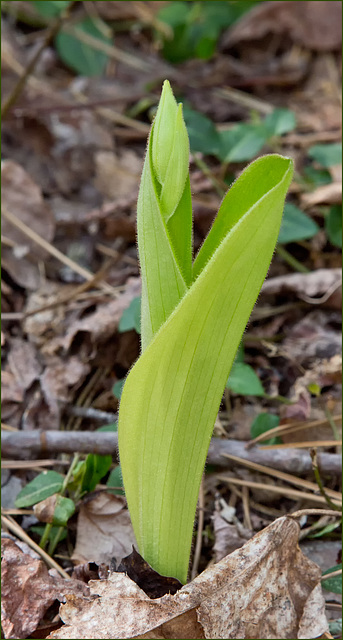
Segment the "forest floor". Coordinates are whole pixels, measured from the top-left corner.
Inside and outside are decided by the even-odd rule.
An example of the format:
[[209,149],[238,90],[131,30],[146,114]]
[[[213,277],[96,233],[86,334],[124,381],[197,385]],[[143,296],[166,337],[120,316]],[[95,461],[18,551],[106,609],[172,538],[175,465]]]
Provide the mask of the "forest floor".
[[[198,250],[211,225],[225,191],[251,159],[273,151],[294,159],[295,169],[276,252],[244,337],[219,410],[200,494],[191,567],[192,578],[239,547],[279,517],[302,510],[300,546],[304,554],[333,577],[323,584],[331,637],[341,637],[340,588],[341,553],[339,524],[341,429],[341,198],[341,2],[257,3],[193,2],[97,2],[2,2],[2,48],[2,437],[3,633],[6,638],[43,638],[62,625],[58,612],[61,584],[72,575],[75,595],[86,595],[88,579],[104,578],[108,567],[130,553],[134,538],[122,488],[116,448],[118,402],[126,374],[139,355],[140,274],[136,243],[136,203],[147,138],[164,79],[168,78],[178,100],[183,101],[191,148],[190,172],[194,217],[194,251]],[[56,520],[56,496],[62,497],[60,520]],[[236,5],[245,5],[246,14],[239,18]],[[23,592],[12,590],[20,578]],[[26,581],[28,573],[35,572],[35,580]],[[257,437],[259,445],[245,447]],[[43,570],[41,557],[51,571]]]

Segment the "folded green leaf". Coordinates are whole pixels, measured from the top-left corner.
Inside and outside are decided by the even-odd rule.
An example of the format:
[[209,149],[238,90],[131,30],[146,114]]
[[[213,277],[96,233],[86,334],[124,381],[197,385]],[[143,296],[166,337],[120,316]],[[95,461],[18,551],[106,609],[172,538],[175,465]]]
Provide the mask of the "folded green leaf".
[[60,474],[54,471],[44,471],[37,476],[20,491],[15,501],[15,506],[18,508],[25,508],[38,503],[56,493],[60,491],[63,485],[64,477]]
[[[186,582],[198,491],[214,423],[228,376],[244,330],[268,269],[278,235],[286,193],[292,177],[293,164],[291,160],[276,155],[260,158],[246,169],[224,199],[213,226],[194,263],[192,279],[188,279],[188,271],[185,267],[191,259],[191,248],[188,235],[190,211],[188,201],[179,216],[178,227],[170,228],[177,209],[168,217],[160,201],[161,183],[169,170],[156,156],[153,167],[151,147],[155,135],[153,126],[143,172],[138,208],[138,238],[142,275],[142,354],[128,375],[122,394],[119,415],[119,448],[125,491],[137,540],[141,554],[159,572]],[[180,251],[180,237],[186,233],[189,258]],[[176,171],[175,188],[180,190],[180,172]],[[170,91],[169,85],[165,85],[164,91]]]

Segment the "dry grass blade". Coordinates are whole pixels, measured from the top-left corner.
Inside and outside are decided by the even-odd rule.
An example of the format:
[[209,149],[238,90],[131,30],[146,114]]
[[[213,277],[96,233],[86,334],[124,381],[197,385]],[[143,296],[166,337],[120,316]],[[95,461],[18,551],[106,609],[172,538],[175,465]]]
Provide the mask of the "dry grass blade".
[[28,460],[30,461],[22,460],[1,460],[1,467],[4,469],[30,469],[43,467],[64,466],[69,466],[70,463],[65,460],[40,459],[42,460]]
[[17,428],[2,422],[1,423],[1,430],[10,431],[18,431],[18,429]]
[[[93,281],[96,276],[91,272],[81,266],[66,256],[52,245],[41,237],[4,206],[2,208],[2,214],[9,222],[37,244],[47,251],[48,253],[56,258],[65,265],[80,275],[88,281]],[[115,289],[108,284],[102,281],[101,285],[105,290],[111,293],[116,293]]]
[[2,524],[10,531],[36,551],[42,558],[46,563],[49,567],[56,569],[60,575],[64,578],[69,580],[71,578],[58,563],[54,560],[30,538],[15,520],[10,516],[1,515]]
[[342,445],[342,440],[316,440],[318,441],[295,442],[283,444],[267,445],[262,445],[261,448],[264,449],[274,449],[303,448],[326,447],[333,447]]
[[90,46],[91,48],[104,53],[109,57],[141,71],[150,72],[152,69],[151,64],[133,55],[123,51],[111,44],[106,43],[84,31],[76,28],[70,25],[65,25],[63,30],[85,44]]
[[[257,471],[280,479],[295,485],[311,491],[318,491],[318,486],[316,483],[282,472],[254,462],[243,459],[233,455],[224,453],[223,456]],[[330,489],[326,489],[327,494],[332,497],[338,500],[342,499],[342,495],[338,492]]]
[[304,509],[291,513],[293,514],[288,514],[290,518],[291,517],[296,518],[306,516],[316,515],[323,516],[333,516],[337,518],[339,514],[337,511],[326,509]]
[[240,90],[227,87],[221,89],[217,89],[212,93],[220,98],[226,99],[232,102],[246,107],[249,109],[255,110],[263,115],[267,115],[271,113],[275,109],[272,105],[265,101],[254,97],[247,93]]
[[[305,500],[322,504],[326,504],[325,500],[322,496],[318,496],[304,492],[284,487],[268,485],[261,483],[223,476],[218,476],[218,479],[221,481],[238,486],[245,486],[249,487],[253,489],[261,489],[270,491],[271,493],[275,493],[280,494],[295,500]],[[341,503],[336,500],[331,500],[335,505],[340,507]]]
[[328,574],[323,575],[321,578],[322,581],[336,577],[340,575],[342,575],[342,569],[338,569],[338,570],[332,572]]
[[[305,429],[317,427],[326,425],[329,422],[328,419],[319,420],[308,422],[301,422],[292,424],[288,424],[280,425],[271,429],[266,432],[261,434],[249,442],[247,446],[249,448],[255,444],[269,438],[273,436],[279,436],[291,433]],[[342,414],[338,414],[340,415],[332,416],[332,420],[339,423],[342,418]]]

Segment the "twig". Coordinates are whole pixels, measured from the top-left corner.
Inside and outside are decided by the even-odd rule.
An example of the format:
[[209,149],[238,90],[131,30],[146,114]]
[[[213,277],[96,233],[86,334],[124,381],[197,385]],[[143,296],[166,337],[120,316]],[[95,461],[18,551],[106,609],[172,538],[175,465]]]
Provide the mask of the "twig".
[[[268,439],[272,436],[281,435],[293,433],[302,430],[310,428],[312,429],[316,427],[328,425],[328,419],[315,420],[317,421],[302,422],[291,424],[284,424],[269,430],[268,432],[261,434],[249,442],[248,441],[247,448],[248,448],[266,439]],[[335,422],[340,422],[342,418],[341,414],[335,415],[337,416],[332,416],[332,420]]]
[[[62,453],[78,453],[117,454],[117,433],[81,431],[49,431],[35,430],[33,431],[1,432],[1,439],[2,455],[7,458],[26,459],[35,456]],[[247,450],[245,442],[234,440],[225,440],[218,438],[212,438],[210,445],[207,459],[208,463],[226,468],[232,468],[234,463],[222,455],[226,453],[282,471],[288,472],[291,468],[293,473],[304,476],[312,471],[311,459],[307,451],[294,449],[270,451],[255,447]],[[340,454],[318,453],[319,470],[324,474],[341,477],[342,461]]]
[[29,537],[22,528],[15,521],[11,516],[6,516],[2,515],[1,520],[4,526],[27,544],[37,552],[42,558],[46,563],[49,567],[56,569],[60,575],[64,578],[69,580],[71,578],[58,563],[54,560]]
[[333,516],[337,518],[339,513],[335,510],[321,509],[303,509],[286,515],[291,518],[299,518],[305,516],[317,515],[324,516]]
[[[105,371],[99,368],[96,370],[79,395],[77,401],[77,406],[89,407],[90,406],[94,396],[97,384],[105,373]],[[78,417],[75,420],[71,415],[66,426],[66,431],[69,431],[73,428],[75,432],[78,430],[82,422],[82,418]],[[77,449],[73,450],[77,452]]]
[[251,521],[250,513],[249,500],[249,488],[247,487],[242,487],[242,499],[244,518],[244,526],[248,529],[252,530],[253,529]]
[[33,73],[35,67],[40,57],[44,50],[50,43],[54,39],[63,23],[69,18],[71,10],[75,2],[75,1],[68,4],[47,31],[43,40],[40,46],[33,57],[24,70],[13,90],[9,96],[4,101],[1,105],[1,118],[4,119],[13,105],[17,100],[23,89],[29,76]]
[[324,580],[330,579],[336,577],[337,577],[340,575],[342,575],[342,569],[338,569],[338,570],[332,572],[328,574],[324,574],[321,578],[321,581],[326,581]]
[[321,447],[333,447],[337,445],[342,445],[342,441],[330,440],[316,440],[318,441],[313,441],[286,443],[282,444],[266,445],[260,445],[265,449],[279,449],[298,448]]
[[[323,496],[318,496],[304,492],[279,486],[271,485],[267,485],[263,483],[258,483],[256,482],[243,480],[236,478],[222,476],[218,476],[218,480],[226,482],[226,483],[241,486],[251,487],[253,489],[261,489],[286,496],[294,500],[306,500],[312,502],[323,503],[327,502]],[[341,505],[333,503],[335,510],[337,506],[341,510]]]
[[90,407],[80,406],[66,406],[65,409],[66,413],[73,416],[87,419],[105,423],[106,424],[111,424],[118,420],[118,413],[113,413],[107,412]]
[[332,501],[328,494],[328,493],[325,489],[321,479],[320,474],[318,467],[317,457],[317,453],[316,449],[311,449],[310,452],[312,463],[313,470],[318,487],[321,494],[328,505],[334,510],[340,510],[337,507],[337,503]]
[[192,568],[191,575],[191,581],[195,578],[198,573],[198,568],[201,555],[202,543],[202,535],[204,523],[204,508],[205,504],[204,497],[204,483],[202,478],[199,491],[198,506],[198,517],[197,536],[195,548]]
[[[83,277],[86,281],[94,281],[94,274],[66,256],[51,244],[42,238],[26,224],[19,219],[16,215],[9,211],[6,207],[2,206],[2,214],[10,223],[21,231],[34,242],[46,250],[51,255],[58,259],[58,260]],[[111,293],[115,293],[115,289],[105,282],[102,282],[102,287]]]
[[[258,464],[249,460],[245,460],[229,454],[224,453],[223,456],[230,459],[239,464],[242,464],[254,470],[280,479],[291,484],[307,489],[311,491],[318,491],[318,487],[316,483],[306,480],[297,478],[297,477],[290,474],[282,472],[264,465]],[[327,491],[330,496],[337,499],[341,499],[342,497],[340,493],[334,490],[328,489]]]
[[221,89],[216,89],[212,92],[215,96],[226,99],[234,103],[244,106],[249,109],[255,110],[264,115],[267,115],[273,112],[275,107],[272,105],[245,92],[235,89],[226,87]]
[[152,70],[152,65],[144,60],[121,50],[113,45],[103,41],[82,30],[70,25],[65,25],[64,32],[73,36],[80,41],[96,50],[104,53],[109,57],[125,64],[140,71],[149,72]]
[[69,462],[65,460],[61,460],[55,459],[56,460],[46,459],[38,460],[32,460],[28,461],[24,460],[2,460],[1,465],[2,469],[29,469],[45,467],[62,466],[69,466]]
[[25,318],[41,313],[67,303],[72,300],[74,300],[81,294],[95,286],[106,274],[113,261],[109,259],[98,272],[94,276],[92,279],[87,281],[76,287],[70,292],[64,296],[52,302],[30,310],[25,311],[22,313],[22,317]]

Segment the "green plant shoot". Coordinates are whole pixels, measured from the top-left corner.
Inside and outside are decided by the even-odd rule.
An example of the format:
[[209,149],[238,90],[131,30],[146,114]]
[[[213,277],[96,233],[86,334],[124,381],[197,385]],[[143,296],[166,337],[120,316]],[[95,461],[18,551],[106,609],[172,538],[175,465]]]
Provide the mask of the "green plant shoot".
[[261,157],[246,168],[225,196],[209,233],[192,264],[192,213],[189,174],[189,144],[181,106],[177,105],[169,84],[165,81],[157,113],[151,129],[139,192],[137,218],[138,242],[142,281],[142,304],[141,321],[142,353],[126,379],[121,399],[119,415],[119,449],[125,492],[140,553],[160,574],[176,577],[184,584],[187,578],[198,492],[215,420],[233,361],[243,333],[269,267],[279,232],[285,197],[294,172],[292,160],[276,155]]

